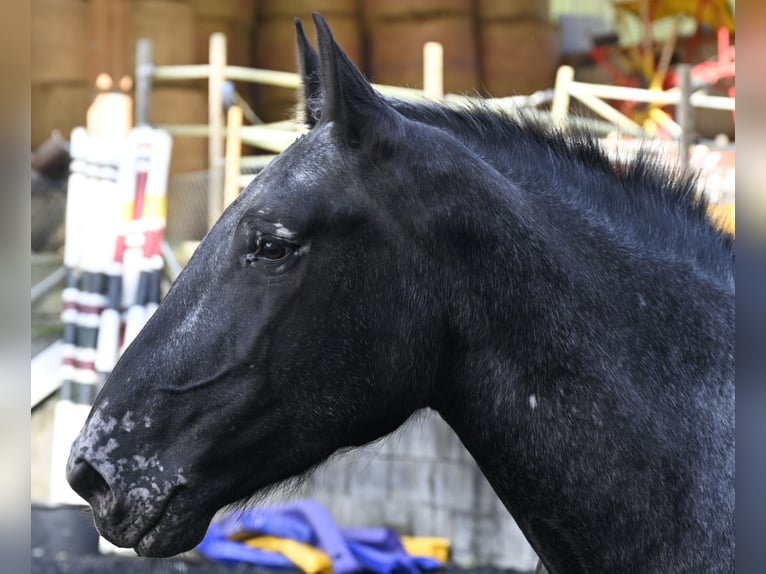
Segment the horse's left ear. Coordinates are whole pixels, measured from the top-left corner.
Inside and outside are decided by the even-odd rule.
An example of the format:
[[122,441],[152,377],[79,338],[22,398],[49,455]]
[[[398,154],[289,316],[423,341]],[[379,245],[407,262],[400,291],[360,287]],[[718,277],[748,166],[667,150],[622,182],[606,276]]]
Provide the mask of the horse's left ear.
[[303,88],[303,119],[312,129],[319,120],[322,106],[322,82],[319,55],[307,39],[300,19],[294,19],[296,30],[297,52],[298,66]]
[[332,122],[334,133],[350,146],[366,148],[369,152],[380,152],[395,146],[403,137],[404,118],[383,100],[335,41],[328,25],[321,15],[314,13],[313,17],[317,30],[323,95],[321,112],[319,122],[324,123]]

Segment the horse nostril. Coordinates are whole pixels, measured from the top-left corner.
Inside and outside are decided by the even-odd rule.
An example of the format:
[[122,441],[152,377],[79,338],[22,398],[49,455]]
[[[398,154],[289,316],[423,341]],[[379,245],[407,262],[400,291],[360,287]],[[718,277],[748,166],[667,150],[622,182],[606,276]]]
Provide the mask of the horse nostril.
[[70,467],[67,471],[67,479],[71,487],[88,502],[92,502],[93,498],[99,495],[104,495],[110,493],[110,488],[106,481],[98,471],[89,463],[83,459],[77,459]]

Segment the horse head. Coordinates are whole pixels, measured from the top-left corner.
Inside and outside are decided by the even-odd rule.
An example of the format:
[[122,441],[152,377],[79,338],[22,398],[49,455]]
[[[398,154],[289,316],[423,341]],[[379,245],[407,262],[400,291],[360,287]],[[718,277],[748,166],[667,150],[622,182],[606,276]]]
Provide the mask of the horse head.
[[407,141],[407,121],[380,98],[335,42],[325,22],[317,16],[324,93],[321,121],[260,173],[208,233],[150,321],[120,359],[95,402],[90,415],[71,452],[67,473],[71,486],[91,504],[99,531],[112,542],[150,556],[172,555],[193,547],[202,537],[213,514],[222,507],[312,468],[340,448],[366,443],[395,429],[414,411],[429,404],[429,393],[439,373],[441,312],[437,286],[425,284],[427,248],[415,217],[402,217],[414,200],[396,195],[413,183],[396,165],[402,155],[392,151]]

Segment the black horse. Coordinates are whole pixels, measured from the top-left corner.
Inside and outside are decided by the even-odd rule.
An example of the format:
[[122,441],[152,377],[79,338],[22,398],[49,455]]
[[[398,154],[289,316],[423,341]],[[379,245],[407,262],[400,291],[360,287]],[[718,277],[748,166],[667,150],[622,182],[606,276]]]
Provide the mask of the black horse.
[[551,573],[600,572],[734,572],[734,312],[733,240],[710,225],[693,180],[644,159],[615,168],[590,136],[556,133],[530,121],[512,120],[479,106],[458,109],[388,100],[377,94],[336,44],[324,20],[317,16],[319,56],[298,29],[309,131],[262,171],[213,227],[148,324],[116,365],[72,450],[67,474],[72,487],[91,503],[98,528],[108,540],[150,556],[170,556],[195,546],[217,509],[310,470],[340,449],[365,444],[394,430],[421,408],[436,409],[458,434]]

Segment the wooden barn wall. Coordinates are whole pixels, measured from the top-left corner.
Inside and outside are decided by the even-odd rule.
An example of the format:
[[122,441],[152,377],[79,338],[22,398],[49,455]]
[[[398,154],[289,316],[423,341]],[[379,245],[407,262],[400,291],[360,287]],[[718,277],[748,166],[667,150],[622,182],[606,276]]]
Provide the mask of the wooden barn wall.
[[[292,17],[299,16],[309,24],[311,11],[318,10],[327,17],[340,44],[367,75],[379,82],[422,87],[422,43],[430,39],[443,42],[445,50],[445,81],[447,91],[499,96],[523,93],[552,86],[558,55],[556,24],[550,24],[550,0],[37,0],[32,0],[32,148],[40,144],[56,129],[67,138],[72,128],[85,122],[85,112],[94,95],[94,81],[100,71],[116,77],[133,74],[135,40],[140,37],[152,38],[155,58],[158,64],[185,64],[208,63],[208,38],[212,32],[226,32],[230,64],[296,71]],[[205,82],[158,84],[152,119],[159,124],[180,121],[205,123]],[[259,115],[269,121],[291,116],[296,94],[286,89],[237,85]],[[206,168],[205,142],[176,139],[176,155],[185,159],[173,161],[172,174]],[[103,25],[111,20],[104,14],[118,5],[123,5],[122,25],[116,28]],[[306,26],[313,39],[313,25]]]

